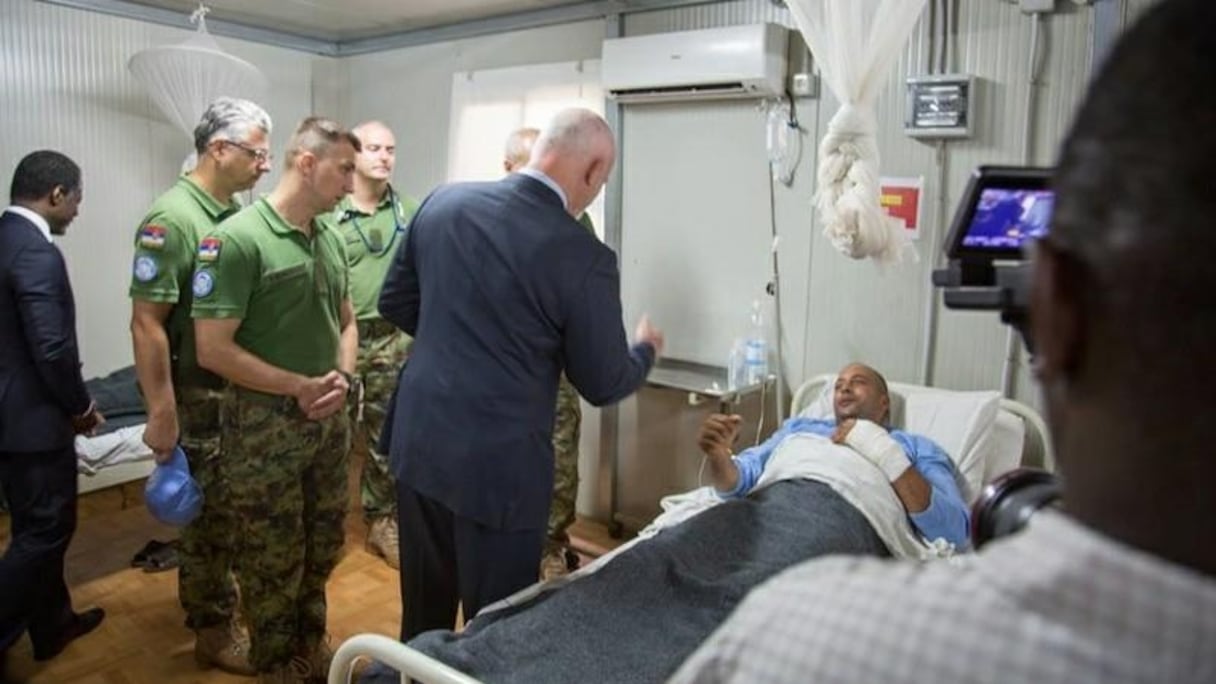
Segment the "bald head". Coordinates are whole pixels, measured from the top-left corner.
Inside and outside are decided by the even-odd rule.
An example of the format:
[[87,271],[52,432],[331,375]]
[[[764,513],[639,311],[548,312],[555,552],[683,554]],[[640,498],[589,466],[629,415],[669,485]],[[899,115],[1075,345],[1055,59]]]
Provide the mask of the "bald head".
[[362,123],[352,129],[352,133],[360,140],[361,149],[356,158],[356,166],[355,183],[385,184],[391,178],[395,165],[396,140],[392,130],[382,122],[373,120]]
[[889,420],[889,391],[885,378],[873,368],[859,363],[851,363],[840,370],[837,376],[833,394],[833,407],[837,422],[852,418],[868,420],[884,426]]
[[573,216],[579,216],[599,193],[612,170],[616,157],[614,137],[606,122],[598,114],[586,109],[574,108],[561,111],[537,138],[528,166],[543,172],[556,181],[567,195],[567,210]]
[[525,127],[513,131],[507,138],[504,151],[504,170],[509,173],[516,171],[528,163],[535,143],[540,134],[539,128]]

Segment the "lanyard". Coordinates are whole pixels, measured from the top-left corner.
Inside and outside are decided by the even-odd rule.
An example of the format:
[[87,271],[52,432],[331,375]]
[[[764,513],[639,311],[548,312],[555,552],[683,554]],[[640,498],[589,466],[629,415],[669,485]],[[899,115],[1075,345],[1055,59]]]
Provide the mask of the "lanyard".
[[389,200],[392,208],[395,227],[387,245],[382,244],[378,231],[372,236],[375,240],[370,240],[357,221],[355,211],[351,210],[348,216],[357,234],[370,253],[379,255],[389,251],[395,243],[398,235],[405,232],[406,227],[402,225],[402,218],[400,212],[400,203],[395,191],[390,186],[389,191]]

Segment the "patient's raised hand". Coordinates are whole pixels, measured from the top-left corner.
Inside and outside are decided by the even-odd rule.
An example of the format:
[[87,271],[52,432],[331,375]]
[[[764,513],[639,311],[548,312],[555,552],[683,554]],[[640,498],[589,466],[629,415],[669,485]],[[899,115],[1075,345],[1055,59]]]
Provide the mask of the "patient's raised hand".
[[712,458],[729,458],[732,454],[732,448],[740,433],[742,417],[734,414],[728,415],[715,413],[710,415],[702,425],[698,437],[698,445],[703,452]]

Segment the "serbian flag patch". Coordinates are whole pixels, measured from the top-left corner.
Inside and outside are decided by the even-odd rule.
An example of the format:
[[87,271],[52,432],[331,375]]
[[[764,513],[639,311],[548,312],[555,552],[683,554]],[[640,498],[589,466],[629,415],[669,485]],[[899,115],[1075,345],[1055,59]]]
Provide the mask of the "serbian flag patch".
[[221,241],[219,238],[209,237],[203,239],[199,245],[197,258],[201,262],[214,262],[219,258],[221,247]]
[[164,246],[166,234],[166,229],[161,225],[148,224],[141,229],[139,236],[139,243],[141,247],[149,249],[160,249]]

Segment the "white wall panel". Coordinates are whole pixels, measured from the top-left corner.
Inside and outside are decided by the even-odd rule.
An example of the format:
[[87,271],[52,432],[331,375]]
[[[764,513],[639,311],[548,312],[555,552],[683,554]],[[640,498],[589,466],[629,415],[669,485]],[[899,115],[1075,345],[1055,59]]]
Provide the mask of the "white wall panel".
[[[945,229],[938,217],[944,204],[947,227],[970,170],[982,163],[1020,163],[1029,56],[1030,22],[1013,4],[973,0],[958,3],[957,34],[950,67],[979,76],[978,129],[974,139],[948,143],[944,158],[946,183],[944,201],[940,201],[939,159],[934,146],[903,135],[903,80],[908,76],[926,73],[929,65],[928,20],[922,19],[877,104],[883,175],[924,177],[923,229],[915,250],[919,259],[884,269],[840,256],[820,234],[821,227],[811,208],[816,147],[838,105],[826,89],[819,100],[800,101],[798,110],[809,132],[799,183],[792,189],[778,188],[777,203],[781,222],[785,320],[790,349],[787,365],[792,383],[855,359],[868,360],[897,380],[916,380],[923,371],[926,311],[929,298],[937,299],[928,282]],[[1035,133],[1034,162],[1049,165],[1088,77],[1088,51],[1091,10],[1063,4],[1063,11],[1047,18],[1043,36],[1046,52]],[[993,314],[943,312],[939,318],[933,380],[938,385],[962,388],[999,386],[1006,331]],[[792,25],[786,10],[766,0],[741,0],[630,15],[626,23],[626,35],[768,21]],[[713,186],[734,183],[751,189],[747,164],[725,153],[715,164],[673,182],[697,187],[711,177]],[[625,154],[626,212],[643,215],[662,211],[663,198],[657,193],[630,195],[629,188],[646,187],[647,165],[637,165]],[[722,139],[748,136],[750,123],[723,118],[715,136]],[[731,224],[708,222],[698,229],[710,239],[735,233],[740,217],[730,214]],[[626,127],[627,153],[636,136],[648,138],[645,121],[631,114]],[[720,318],[682,325],[689,330],[732,324],[732,319]],[[767,201],[750,217],[753,223],[767,222]],[[1032,400],[1035,391],[1022,381],[1018,396]],[[649,146],[647,155],[661,158],[665,148]],[[689,315],[702,315],[704,306],[691,306]],[[674,139],[667,144],[673,149],[683,142]]]
[[[59,242],[67,260],[77,299],[78,325],[86,377],[107,372],[132,363],[128,323],[130,307],[127,297],[134,229],[153,198],[171,184],[192,143],[161,115],[126,70],[126,60],[141,48],[183,41],[190,33],[177,29],[25,0],[5,0],[0,3],[0,111],[4,111],[4,124],[0,129],[0,186],[7,192],[13,169],[20,158],[33,149],[52,148],[68,154],[83,168],[85,193],[80,215]],[[275,120],[274,149],[279,151],[297,120],[311,111],[311,57],[302,53],[220,38],[221,47],[259,66],[272,84],[263,105]],[[264,193],[271,187],[278,168],[255,189]]]
[[[963,2],[958,17],[959,47],[959,69],[983,79],[978,117],[979,135],[969,141],[950,144],[950,206],[957,202],[965,186],[967,176],[977,165],[994,163],[1023,164],[1025,105],[1029,90],[1032,20],[1013,5],[994,2]],[[1092,9],[1063,4],[1064,11],[1045,17],[1041,38],[1046,51],[1035,115],[1034,146],[1030,162],[1036,165],[1054,165],[1057,149],[1088,80]],[[999,387],[1008,331],[993,314],[944,311],[938,328],[934,380],[937,385],[970,389]],[[1017,368],[1017,398],[1037,405],[1039,392],[1030,379],[1025,354]]]

